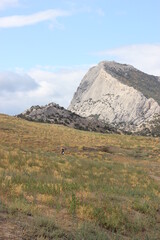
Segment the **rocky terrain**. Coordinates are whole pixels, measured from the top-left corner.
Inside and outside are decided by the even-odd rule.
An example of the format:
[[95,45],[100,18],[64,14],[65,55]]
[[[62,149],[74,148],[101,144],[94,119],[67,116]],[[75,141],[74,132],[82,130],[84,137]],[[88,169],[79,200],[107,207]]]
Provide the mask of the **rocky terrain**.
[[158,116],[155,115],[153,119],[154,120],[152,120],[147,123],[143,124],[138,128],[137,133],[137,134],[145,136],[147,135],[150,136],[160,137],[160,118],[159,114]]
[[105,61],[107,62],[102,62],[89,70],[82,80],[74,96],[68,109],[84,117],[92,117],[95,119],[101,120],[109,124],[113,124],[117,128],[127,132],[134,132],[152,135],[153,128],[156,135],[160,134],[156,124],[159,122],[160,117],[160,82],[158,77],[146,74],[129,65]]
[[27,120],[48,123],[60,124],[74,128],[82,130],[92,131],[103,132],[117,132],[114,128],[103,122],[95,119],[88,119],[84,117],[82,117],[54,103],[50,103],[50,104],[43,106],[33,106],[29,109],[22,113],[16,116]]

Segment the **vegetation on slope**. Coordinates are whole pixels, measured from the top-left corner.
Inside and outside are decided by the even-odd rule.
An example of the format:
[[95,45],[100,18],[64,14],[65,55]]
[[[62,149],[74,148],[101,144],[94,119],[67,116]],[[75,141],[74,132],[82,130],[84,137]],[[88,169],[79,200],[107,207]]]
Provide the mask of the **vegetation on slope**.
[[[128,65],[124,64],[120,64],[115,62],[115,67],[111,67],[106,63],[105,67],[107,72],[108,72],[115,77],[122,83],[134,88],[139,91],[147,98],[153,98],[159,105],[160,103],[160,93],[159,95],[160,89],[160,84],[159,77],[147,74],[136,69],[132,67],[127,71],[127,70],[125,67]],[[120,68],[124,67],[125,68],[125,71]]]
[[[93,239],[97,240],[118,239],[151,239],[158,240],[160,235],[160,143],[158,138],[149,138],[134,136],[112,135],[80,131],[62,126],[30,122],[21,119],[0,115],[0,231],[0,238],[5,239],[5,227],[8,222],[8,229],[15,229],[14,234],[18,234],[16,239],[65,239]],[[65,147],[65,154],[61,156],[61,148]]]

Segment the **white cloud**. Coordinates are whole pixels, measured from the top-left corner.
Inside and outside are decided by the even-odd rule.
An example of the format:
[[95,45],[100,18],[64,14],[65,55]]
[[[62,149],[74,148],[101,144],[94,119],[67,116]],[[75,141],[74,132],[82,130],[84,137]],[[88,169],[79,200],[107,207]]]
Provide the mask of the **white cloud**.
[[[80,66],[69,68],[60,68],[56,69],[55,67],[47,66],[45,67],[37,67],[29,70],[27,75],[30,80],[28,83],[26,78],[22,70],[18,68],[18,74],[12,73],[9,78],[13,78],[21,73],[19,80],[13,84],[6,78],[6,85],[3,80],[3,89],[6,89],[0,95],[0,112],[14,115],[22,112],[33,105],[44,105],[50,102],[54,102],[59,104],[67,108],[81,80],[86,72],[90,66]],[[17,85],[20,83],[21,87]],[[2,74],[0,72],[0,77]]]
[[80,67],[82,68],[77,67],[69,68],[63,68],[56,70],[51,71],[52,67],[46,67],[47,70],[40,68],[31,69],[28,73],[31,77],[35,79],[40,86],[40,88],[36,91],[34,93],[39,100],[43,99],[43,103],[51,102],[52,101],[57,103],[67,108],[69,104],[73,96],[73,95],[77,88],[80,82],[87,70],[86,67]]
[[70,13],[66,11],[60,10],[49,9],[49,10],[39,12],[29,15],[17,15],[5,17],[1,17],[0,20],[0,28],[7,28],[20,27],[29,25],[33,25],[44,21],[52,21],[56,20],[57,17],[67,16],[71,14]]
[[19,0],[0,0],[0,9],[3,9],[7,7],[13,7],[18,5]]
[[18,113],[21,109],[22,111],[23,107],[27,105],[27,102],[31,103],[29,98],[29,94],[32,92],[36,91],[39,87],[35,80],[28,75],[23,73],[19,74],[14,72],[0,72],[0,112],[3,113],[13,114]]
[[138,44],[140,45],[135,45],[125,46],[113,49],[110,49],[96,53],[96,55],[103,57],[102,56],[110,60],[112,59],[119,62],[124,63],[130,64],[139,69],[147,73],[160,76],[160,44]]

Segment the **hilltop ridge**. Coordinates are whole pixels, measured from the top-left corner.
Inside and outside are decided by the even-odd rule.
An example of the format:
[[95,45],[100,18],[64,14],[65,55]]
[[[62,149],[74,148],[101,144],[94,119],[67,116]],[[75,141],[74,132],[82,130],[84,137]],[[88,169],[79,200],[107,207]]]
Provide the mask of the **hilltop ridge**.
[[98,132],[116,132],[116,130],[112,127],[101,121],[99,121],[95,119],[90,119],[83,117],[80,116],[62,107],[57,104],[52,102],[44,106],[33,106],[17,116],[18,117],[31,121],[49,123],[56,124],[60,124],[81,130],[93,131]]

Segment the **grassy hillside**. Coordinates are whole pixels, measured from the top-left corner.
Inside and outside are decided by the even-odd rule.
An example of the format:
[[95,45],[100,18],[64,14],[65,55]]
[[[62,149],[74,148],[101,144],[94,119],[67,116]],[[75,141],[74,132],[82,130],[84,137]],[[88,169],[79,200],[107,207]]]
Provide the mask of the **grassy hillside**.
[[[158,240],[160,235],[160,142],[158,138],[149,138],[132,136],[112,135],[80,131],[68,128],[63,126],[29,122],[21,119],[0,115],[0,239],[7,239],[8,233],[17,239],[58,239],[92,240],[123,239],[143,239]],[[61,155],[61,148],[66,147],[65,155]]]

